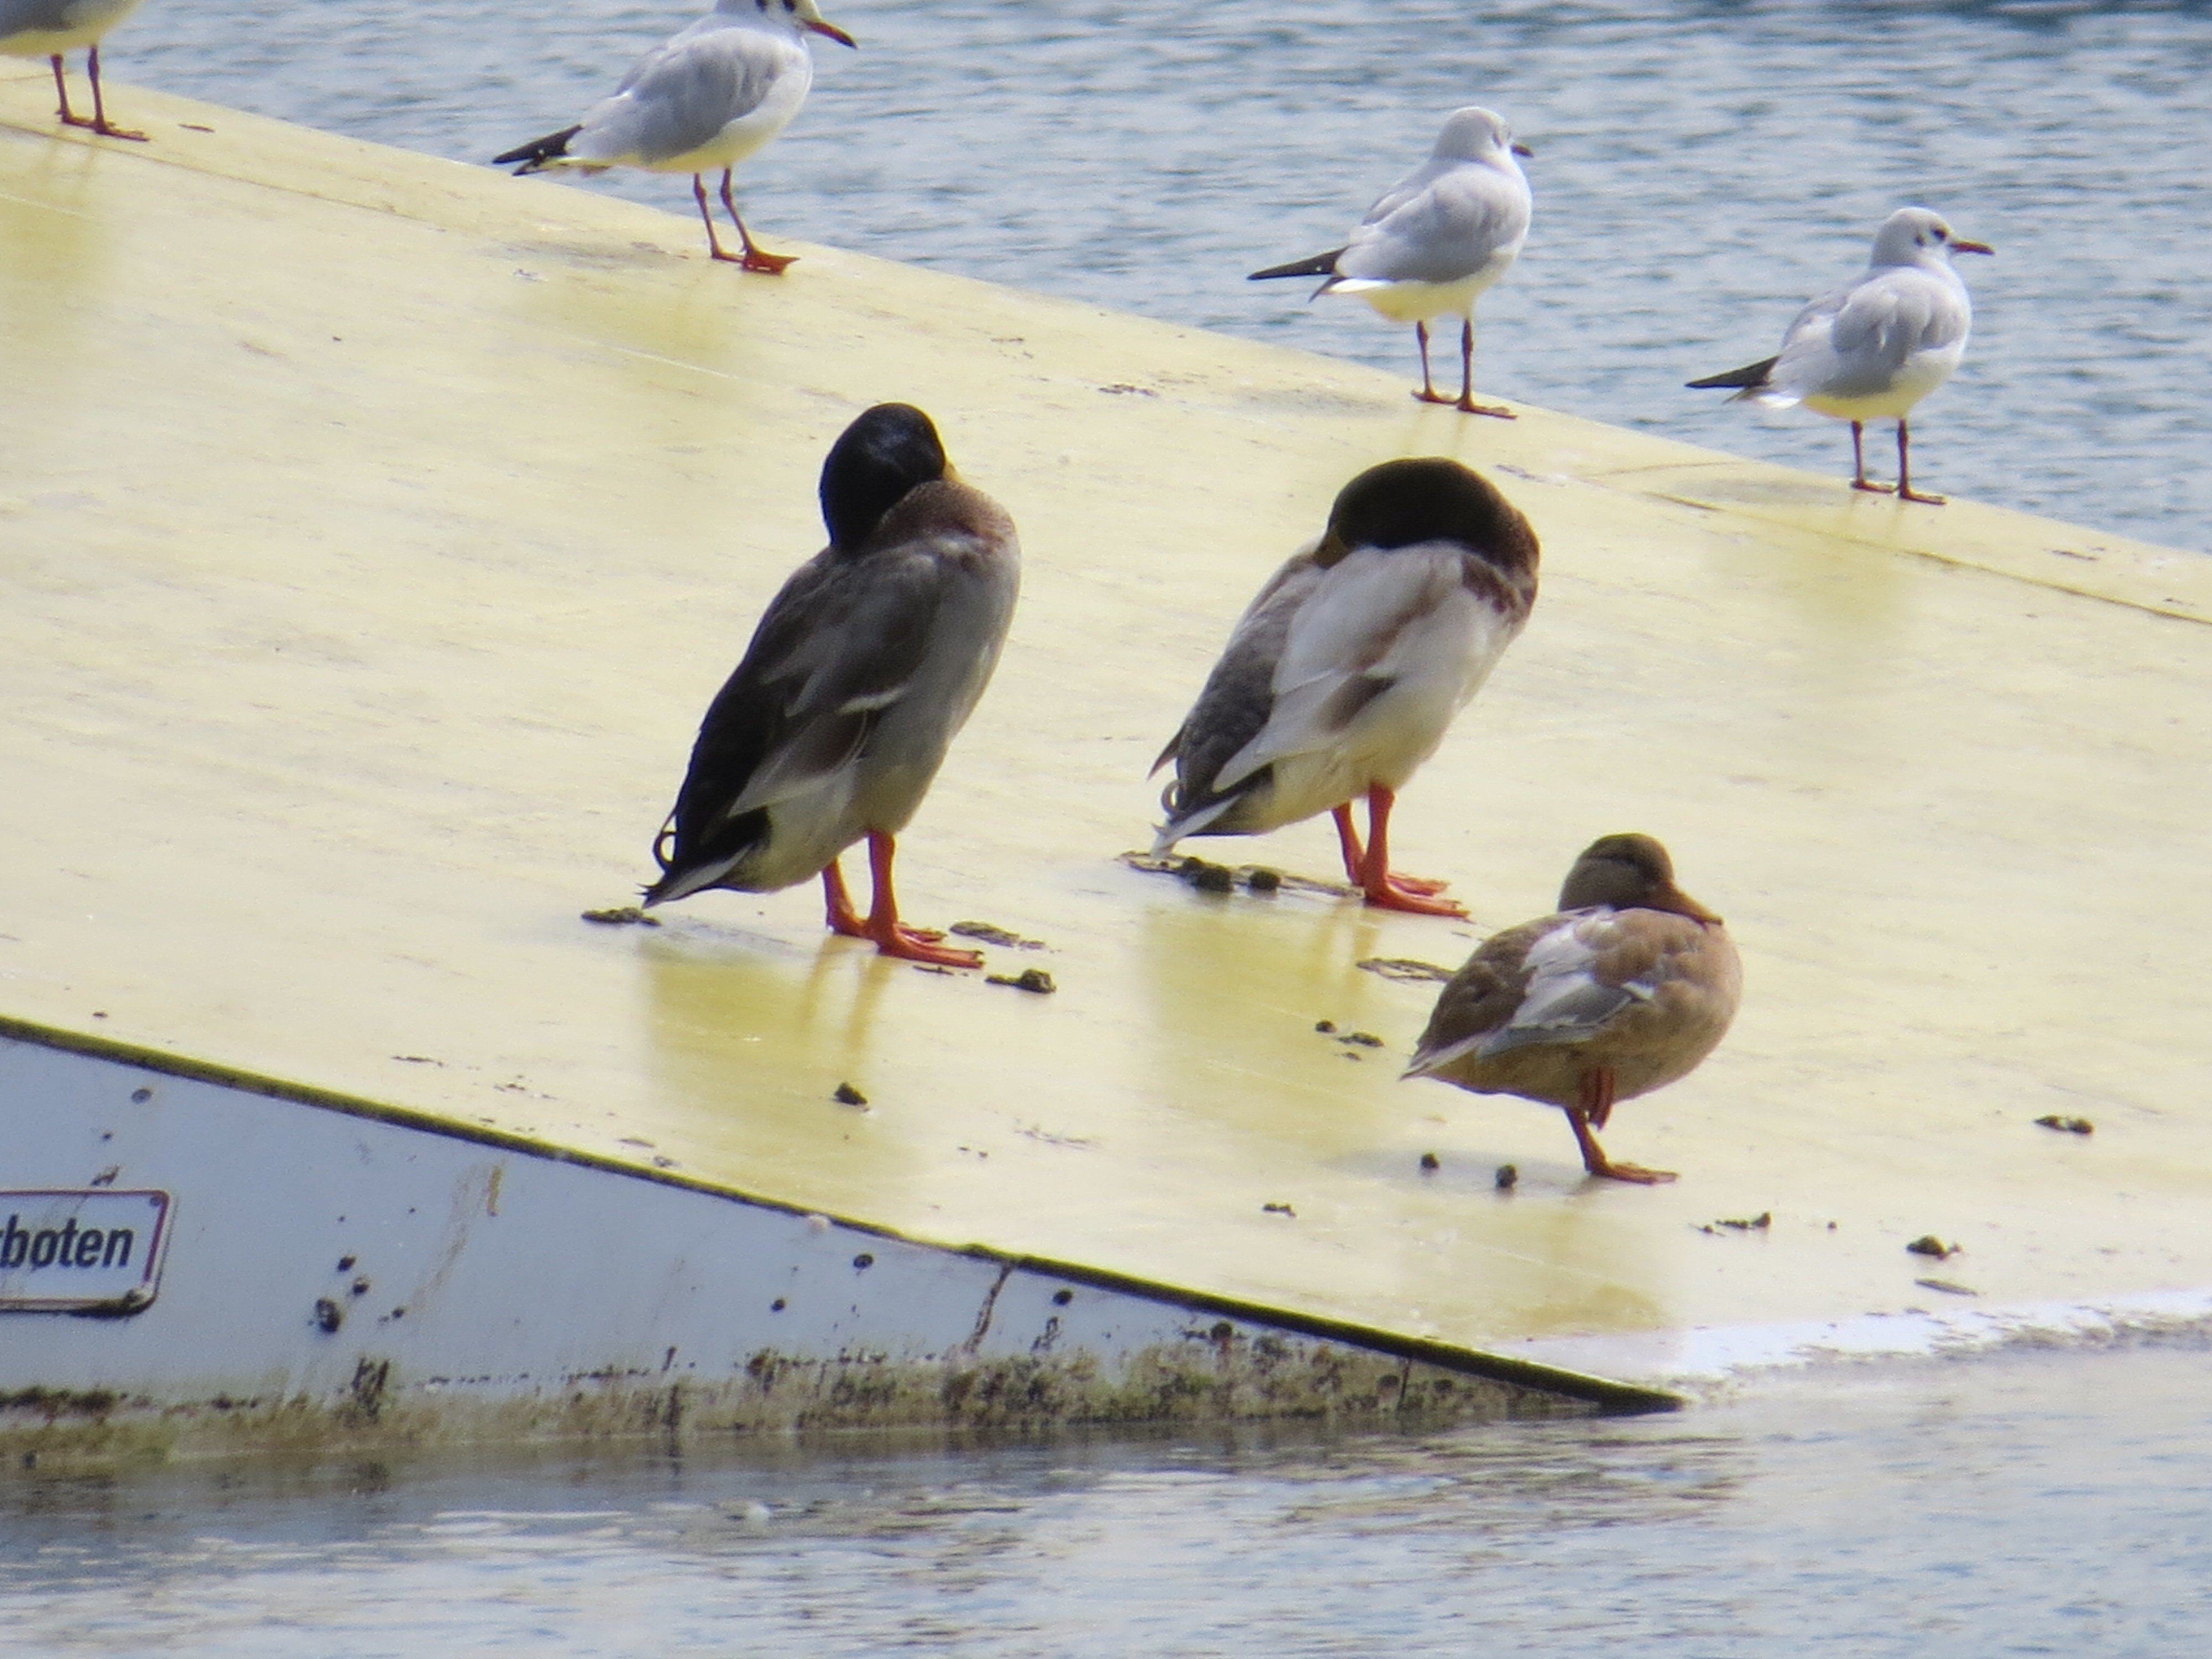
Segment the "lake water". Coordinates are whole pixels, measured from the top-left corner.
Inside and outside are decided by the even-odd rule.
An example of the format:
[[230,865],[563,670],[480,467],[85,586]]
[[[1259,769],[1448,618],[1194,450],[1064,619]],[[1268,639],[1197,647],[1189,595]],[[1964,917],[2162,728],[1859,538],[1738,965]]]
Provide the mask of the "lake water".
[[234,1464],[112,1480],[15,1479],[0,1486],[0,1653],[340,1659],[507,1651],[556,1656],[951,1652],[978,1656],[1387,1655],[1666,1656],[1668,1659],[1967,1659],[2031,1654],[2177,1659],[2212,1651],[2212,1351],[2203,1334],[2091,1353],[2029,1352],[1834,1371],[1681,1415],[1407,1435],[1081,1440],[903,1450],[872,1443],[686,1458],[509,1455],[303,1469]]
[[[2212,1651],[2212,1346],[2192,1340],[1832,1370],[1677,1416],[1407,1435],[1085,1440],[923,1448],[866,1442],[706,1455],[504,1454],[307,1468],[242,1464],[0,1484],[0,1654],[342,1656],[446,1654],[1370,1654],[1475,1650],[1523,1655],[2173,1656]],[[2200,175],[2212,142],[2212,14],[2203,5],[1789,3],[1171,5],[1158,0],[835,0],[862,51],[823,46],[816,93],[793,130],[742,176],[749,217],[771,247],[802,237],[1413,372],[1407,331],[1241,278],[1252,267],[1333,246],[1375,192],[1420,156],[1450,106],[1488,102],[1536,147],[1537,228],[1519,269],[1483,303],[1482,384],[1502,395],[1837,473],[1848,444],[1832,423],[1726,409],[1679,382],[1766,354],[1796,304],[1856,268],[1873,224],[1903,200],[1934,204],[2000,255],[1973,265],[1978,329],[1966,369],[1923,409],[1916,452],[1926,484],[2205,550],[2212,473],[2201,464],[2212,399],[2212,222]],[[658,5],[153,2],[111,41],[114,75],[362,137],[472,161],[568,121],[679,18]],[[616,176],[594,185],[689,214],[683,181]]]
[[[1424,156],[1444,112],[1469,100],[1498,107],[1534,148],[1535,229],[1518,268],[1482,302],[1480,381],[1502,395],[1838,475],[1849,463],[1844,429],[1803,412],[1759,413],[1680,382],[1770,354],[1796,306],[1862,267],[1874,225],[1902,202],[1934,205],[1999,254],[1967,262],[1978,308],[1971,355],[1957,380],[1921,408],[1915,454],[1927,485],[2200,550],[2212,549],[2212,472],[2200,460],[2212,422],[2212,219],[2200,174],[2212,144],[2212,6],[2035,1],[1646,0],[1333,0],[1332,4],[1181,3],[1154,0],[826,0],[861,50],[817,41],[816,89],[793,126],[739,176],[749,219],[769,245],[799,237],[1360,360],[1412,376],[1413,341],[1355,302],[1308,306],[1297,284],[1246,284],[1257,266],[1334,246],[1375,194]],[[474,161],[571,121],[684,15],[681,5],[579,0],[557,8],[444,0],[155,0],[112,40],[114,74],[331,130]],[[691,214],[685,179],[618,174],[591,185]]]

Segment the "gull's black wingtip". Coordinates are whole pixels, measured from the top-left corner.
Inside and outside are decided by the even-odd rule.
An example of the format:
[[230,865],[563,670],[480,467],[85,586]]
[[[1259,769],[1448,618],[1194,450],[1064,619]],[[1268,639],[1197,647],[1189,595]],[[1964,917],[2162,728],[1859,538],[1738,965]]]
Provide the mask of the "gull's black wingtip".
[[1723,373],[1685,383],[1687,389],[1755,389],[1766,384],[1770,373],[1778,361],[1778,354],[1765,360]]
[[1250,273],[1247,279],[1252,281],[1334,275],[1337,260],[1347,249],[1340,248],[1293,262]]
[[522,164],[517,167],[518,174],[532,172],[566,155],[568,143],[581,129],[580,123],[556,132],[538,138],[493,158],[492,165]]

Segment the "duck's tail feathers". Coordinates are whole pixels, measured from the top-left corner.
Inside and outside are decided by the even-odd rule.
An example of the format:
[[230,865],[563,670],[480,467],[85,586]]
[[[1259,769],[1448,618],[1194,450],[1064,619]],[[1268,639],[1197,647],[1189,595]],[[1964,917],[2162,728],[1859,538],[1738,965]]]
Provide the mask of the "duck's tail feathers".
[[1685,383],[1689,389],[1735,389],[1744,397],[1750,397],[1765,389],[1769,375],[1779,359],[1778,356],[1720,374]]
[[532,173],[566,156],[568,142],[582,129],[581,123],[533,140],[493,158],[493,165],[521,164],[516,167],[517,175]]
[[1333,251],[1250,273],[1247,280],[1255,281],[1334,275],[1336,262],[1347,249],[1340,247]]

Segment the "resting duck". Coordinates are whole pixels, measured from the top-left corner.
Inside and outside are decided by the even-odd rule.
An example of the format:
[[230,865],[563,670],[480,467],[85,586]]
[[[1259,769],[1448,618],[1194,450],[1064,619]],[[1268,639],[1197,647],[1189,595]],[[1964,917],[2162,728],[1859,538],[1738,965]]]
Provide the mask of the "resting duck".
[[[1358,475],[1338,495],[1322,538],[1277,570],[1240,619],[1194,708],[1152,769],[1176,763],[1154,854],[1187,836],[1263,833],[1327,811],[1334,815],[1348,878],[1374,906],[1421,914],[1465,916],[1457,902],[1436,896],[1445,884],[1390,872],[1387,828],[1395,794],[1429,756],[1524,624],[1536,597],[1539,544],[1527,520],[1486,479],[1448,458],[1389,460]],[[1354,827],[1350,802],[1366,796],[1370,831],[1364,848]]]
[[[866,410],[836,441],[823,468],[819,494],[830,543],[791,576],[762,617],[744,657],[706,712],[673,811],[653,846],[663,875],[644,892],[647,907],[712,888],[768,892],[822,876],[830,929],[872,939],[883,954],[923,963],[978,967],[981,953],[939,945],[942,934],[901,924],[891,878],[896,836],[915,811],[997,665],[1018,592],[1020,557],[1014,525],[999,505],[955,476],[931,419],[912,405],[886,403]],[[869,845],[873,904],[865,921],[854,911],[838,864],[842,850],[865,836]]]
[[1678,889],[1665,847],[1647,835],[1604,836],[1582,853],[1565,880],[1555,914],[1492,935],[1444,987],[1405,1077],[1434,1077],[1477,1093],[1508,1093],[1565,1110],[1590,1176],[1646,1184],[1674,1181],[1674,1173],[1609,1161],[1595,1138],[1616,1102],[1655,1091],[1688,1074],[1714,1049],[1730,1024],[1741,999],[1741,963],[1721,919]]

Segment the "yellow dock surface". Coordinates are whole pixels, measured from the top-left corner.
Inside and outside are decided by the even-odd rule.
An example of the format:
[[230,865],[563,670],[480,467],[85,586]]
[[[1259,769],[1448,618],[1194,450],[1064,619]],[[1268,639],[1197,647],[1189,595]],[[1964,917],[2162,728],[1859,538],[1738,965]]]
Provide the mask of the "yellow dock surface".
[[[57,135],[44,65],[9,62],[0,109],[0,1018],[129,1043],[886,1226],[1462,1344],[1834,1318],[1929,1305],[1934,1277],[1991,1305],[2212,1285],[2212,567],[2198,557],[1968,502],[1933,508],[1529,407],[1511,424],[1415,404],[1406,378],[811,246],[782,280],[709,264],[678,179],[665,213],[136,90],[116,99],[150,144]],[[1028,564],[1003,666],[901,848],[902,901],[916,923],[984,920],[1049,946],[991,949],[989,972],[1049,971],[1049,997],[892,963],[822,931],[817,888],[687,900],[655,928],[592,926],[579,913],[633,900],[701,714],[785,574],[823,542],[814,491],[825,446],[862,406],[897,398],[932,411],[961,471],[1013,514]],[[1148,842],[1158,787],[1145,778],[1248,597],[1362,466],[1410,453],[1452,453],[1493,476],[1540,530],[1544,588],[1528,630],[1400,804],[1397,862],[1453,881],[1474,924],[1376,915],[1322,891],[1216,896],[1116,861]],[[1727,916],[1747,963],[1746,1006],[1723,1049],[1686,1083],[1619,1109],[1607,1150],[1682,1175],[1657,1190],[1586,1182],[1557,1111],[1396,1079],[1435,992],[1355,965],[1381,957],[1456,965],[1486,932],[1547,911],[1571,857],[1598,833],[1659,835],[1690,891]],[[1334,840],[1320,820],[1261,840],[1192,842],[1189,852],[1331,878]],[[1904,1249],[1929,1232],[1966,1249],[1940,1264]],[[1928,424],[1927,477],[1942,487],[1941,408]],[[2094,1120],[2087,1138],[2036,1127],[2046,1113]]]

